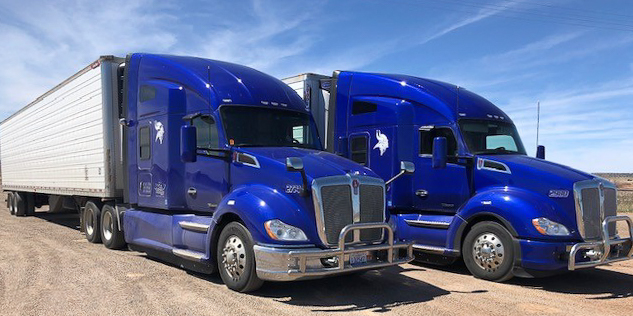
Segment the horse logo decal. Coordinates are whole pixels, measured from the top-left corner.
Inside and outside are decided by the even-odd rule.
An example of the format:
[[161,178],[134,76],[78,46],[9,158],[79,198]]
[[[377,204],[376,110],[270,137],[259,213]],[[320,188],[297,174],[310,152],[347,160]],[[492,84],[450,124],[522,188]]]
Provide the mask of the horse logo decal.
[[164,137],[165,131],[164,127],[162,123],[158,121],[155,121],[154,123],[154,127],[156,131],[156,134],[155,141],[157,141],[161,144],[163,143],[163,139]]
[[377,142],[373,149],[379,149],[381,157],[386,151],[388,147],[389,149],[389,141],[386,135],[381,132],[380,130],[376,130],[376,136]]

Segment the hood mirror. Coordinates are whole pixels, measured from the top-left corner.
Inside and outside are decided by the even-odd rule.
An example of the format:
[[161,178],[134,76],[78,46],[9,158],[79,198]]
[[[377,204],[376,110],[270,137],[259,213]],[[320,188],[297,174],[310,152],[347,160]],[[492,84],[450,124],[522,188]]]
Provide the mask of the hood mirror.
[[298,172],[303,170],[304,168],[302,159],[298,157],[289,157],[287,158],[286,159],[286,169],[291,172]]
[[545,159],[545,146],[541,145],[538,145],[537,148],[536,158],[543,159]]
[[415,167],[414,163],[407,161],[401,161],[400,166],[400,172],[386,182],[385,181],[385,185],[388,185],[401,176],[406,174],[409,175],[414,173],[415,171]]
[[301,196],[305,197],[308,193],[308,188],[307,177],[304,169],[304,165],[302,159],[298,157],[287,157],[286,160],[286,167],[287,171],[292,172],[300,172],[302,180],[302,185]]

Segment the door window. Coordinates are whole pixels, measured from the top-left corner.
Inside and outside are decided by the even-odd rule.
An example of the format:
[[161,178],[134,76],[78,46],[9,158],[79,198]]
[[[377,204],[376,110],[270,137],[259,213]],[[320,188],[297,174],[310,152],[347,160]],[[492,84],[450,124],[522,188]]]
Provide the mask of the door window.
[[420,148],[419,155],[432,155],[433,144],[435,137],[445,137],[447,140],[447,150],[448,156],[457,156],[457,145],[456,140],[452,131],[450,128],[445,128],[435,128],[428,130],[420,130],[419,139],[420,137]]
[[217,128],[213,117],[207,116],[202,116],[192,119],[192,125],[196,127],[197,145],[198,148],[207,149],[217,149],[219,146],[219,141]]

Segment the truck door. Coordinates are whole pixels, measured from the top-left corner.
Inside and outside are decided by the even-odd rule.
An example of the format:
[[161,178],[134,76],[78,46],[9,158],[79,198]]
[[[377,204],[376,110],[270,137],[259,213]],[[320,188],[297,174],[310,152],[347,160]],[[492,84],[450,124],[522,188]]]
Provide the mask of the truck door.
[[[424,211],[434,211],[446,213],[455,213],[460,206],[468,199],[470,194],[468,185],[467,170],[465,166],[457,164],[457,144],[455,136],[451,128],[447,127],[421,127],[418,133],[418,149],[419,151],[416,164],[416,171],[414,175],[414,192],[415,196],[414,201],[415,208]],[[432,166],[432,151],[433,141],[435,137],[446,137],[447,141],[449,158],[446,168],[442,169],[434,169]]]
[[204,114],[193,118],[190,123],[196,127],[198,154],[197,161],[193,163],[187,163],[185,167],[185,186],[184,188],[188,207],[192,210],[202,212],[213,212],[222,198],[228,191],[228,162],[223,152],[213,151],[219,148],[219,138],[217,124],[215,119],[212,115]]

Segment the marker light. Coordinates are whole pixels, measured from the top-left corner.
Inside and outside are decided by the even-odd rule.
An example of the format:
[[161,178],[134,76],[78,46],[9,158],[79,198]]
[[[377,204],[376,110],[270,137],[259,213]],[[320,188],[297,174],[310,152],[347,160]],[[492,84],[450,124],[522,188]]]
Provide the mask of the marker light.
[[543,218],[536,218],[532,220],[532,223],[537,230],[543,235],[558,236],[566,236],[570,235],[569,230],[563,225],[558,223],[542,217]]
[[287,224],[277,219],[273,219],[275,220],[270,220],[264,223],[265,228],[267,233],[269,237],[275,240],[286,241],[308,241],[307,237],[304,232],[300,229],[296,227]]

